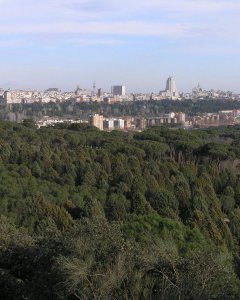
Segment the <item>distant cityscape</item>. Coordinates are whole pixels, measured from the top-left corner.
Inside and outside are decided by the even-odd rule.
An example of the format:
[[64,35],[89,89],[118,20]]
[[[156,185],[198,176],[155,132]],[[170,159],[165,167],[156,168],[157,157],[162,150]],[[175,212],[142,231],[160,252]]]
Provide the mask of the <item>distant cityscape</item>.
[[127,93],[126,85],[116,85],[111,87],[111,92],[104,91],[100,88],[96,89],[96,85],[94,81],[92,90],[85,89],[78,86],[75,91],[69,92],[64,92],[57,88],[49,88],[43,92],[38,91],[14,90],[8,90],[0,89],[0,104],[29,103],[39,102],[43,103],[54,102],[63,102],[71,99],[77,102],[86,102],[95,101],[100,102],[104,101],[111,104],[112,103],[127,101],[134,101],[161,100],[166,99],[179,101],[189,99],[219,99],[240,100],[240,94],[235,94],[231,91],[213,90],[215,89],[206,90],[200,86],[200,84],[193,88],[191,93],[186,93],[178,91],[175,79],[172,76],[166,79],[166,86],[164,90],[160,90],[159,93]]
[[[24,105],[38,103],[42,104],[53,103],[64,103],[68,101],[72,103],[102,103],[111,104],[141,101],[160,101],[164,100],[175,101],[182,101],[193,100],[191,101],[205,100],[240,101],[240,94],[235,94],[229,91],[213,90],[208,91],[201,87],[200,84],[193,88],[191,93],[182,93],[178,91],[176,81],[172,76],[166,79],[166,87],[157,94],[151,93],[142,94],[140,93],[127,93],[127,89],[125,85],[116,85],[111,87],[111,92],[105,92],[100,88],[96,89],[95,81],[93,84],[93,90],[88,90],[77,86],[76,90],[72,92],[64,92],[56,88],[50,88],[43,92],[36,91],[14,90],[6,90],[0,89],[0,107],[10,107],[16,104],[20,104]],[[214,113],[207,112],[193,116],[189,116],[183,112],[178,112],[162,113],[157,116],[151,117],[139,117],[129,116],[118,117],[108,116],[94,112],[89,116],[88,120],[84,119],[44,116],[36,121],[38,127],[54,125],[57,123],[88,123],[102,130],[110,131],[113,130],[123,130],[127,131],[136,130],[140,131],[153,126],[166,125],[188,128],[195,126],[203,127],[240,124],[240,102],[239,109],[225,110]]]

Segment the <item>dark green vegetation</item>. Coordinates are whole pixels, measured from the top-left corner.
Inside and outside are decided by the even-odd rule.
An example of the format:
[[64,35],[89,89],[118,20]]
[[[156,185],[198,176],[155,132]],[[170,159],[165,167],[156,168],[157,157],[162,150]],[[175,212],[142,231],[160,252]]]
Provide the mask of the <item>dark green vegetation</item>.
[[14,299],[87,299],[240,299],[239,247],[240,237],[240,127],[235,127],[188,131],[157,128],[133,135],[118,132],[104,133],[88,126],[76,125],[36,130],[31,122],[20,125],[13,123],[1,122],[0,130],[0,299]]
[[75,103],[75,100],[71,100],[61,103],[57,103],[49,102],[51,103],[16,104],[10,105],[6,108],[4,107],[0,107],[0,119],[5,120],[11,120],[19,122],[23,119],[26,118],[38,119],[44,116],[73,117],[77,117],[83,119],[88,119],[89,115],[93,113],[98,113],[107,116],[113,116],[120,117],[124,116],[143,117],[156,117],[163,113],[176,112],[184,112],[192,116],[201,113],[210,112],[215,113],[222,110],[240,109],[240,101],[218,100],[205,100],[191,101],[192,100],[180,101],[163,100],[161,101],[132,101],[113,104],[108,104],[103,102],[99,103],[95,102],[85,103]]

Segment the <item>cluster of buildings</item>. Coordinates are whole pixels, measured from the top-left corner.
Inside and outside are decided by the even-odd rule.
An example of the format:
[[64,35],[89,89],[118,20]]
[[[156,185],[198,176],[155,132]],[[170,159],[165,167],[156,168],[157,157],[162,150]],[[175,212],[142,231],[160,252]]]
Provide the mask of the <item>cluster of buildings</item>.
[[122,85],[117,86],[112,86],[111,93],[102,92],[102,90],[98,88],[97,92],[88,90],[86,89],[82,89],[78,86],[76,90],[72,92],[63,92],[57,88],[50,88],[43,92],[35,91],[13,90],[6,90],[0,89],[0,104],[4,105],[22,103],[27,104],[36,103],[34,102],[43,103],[55,102],[59,103],[71,100],[77,102],[91,102],[91,101],[112,103],[132,100],[132,95],[126,95],[126,87]]
[[220,111],[217,113],[205,113],[197,116],[191,117],[188,118],[188,126],[211,127],[210,126],[232,125],[240,124],[240,111],[239,109],[236,109],[232,110]]
[[83,121],[78,119],[64,118],[54,117],[44,116],[41,120],[37,121],[36,124],[38,128],[50,126],[53,126],[57,124],[72,124],[77,123],[75,124],[83,123],[87,123]]
[[133,100],[141,101],[152,100],[166,100],[164,99],[173,100],[186,100],[193,99],[191,100],[217,99],[236,100],[240,100],[240,94],[234,94],[230,91],[224,92],[226,91],[217,90],[217,91],[212,89],[210,90],[206,90],[201,87],[200,84],[193,88],[191,93],[182,93],[178,92],[176,82],[173,77],[169,77],[166,82],[166,86],[165,90],[159,92],[159,94],[153,94],[155,93],[147,94],[135,94]]
[[101,130],[108,131],[116,130],[129,131],[141,131],[154,126],[169,125],[175,127],[187,128],[198,127],[205,127],[227,125],[233,125],[240,124],[240,109],[233,109],[235,110],[220,111],[217,113],[206,113],[200,114],[196,116],[188,116],[182,112],[173,112],[166,114],[162,114],[157,117],[132,117],[128,116],[120,117],[104,117],[103,115],[95,114],[91,115],[88,120],[81,120],[77,118],[71,118],[49,117],[45,116],[40,120],[37,123],[38,128],[46,126],[53,126],[60,123],[70,124],[77,123],[88,123],[91,125],[96,127]]
[[83,89],[78,86],[75,91],[69,92],[63,92],[57,88],[50,88],[43,92],[35,91],[11,90],[13,91],[0,89],[0,104],[27,103],[31,103],[38,102],[42,103],[55,102],[64,102],[69,100],[77,102],[105,102],[111,104],[118,102],[129,101],[135,101],[162,100],[166,99],[173,100],[196,99],[219,99],[240,100],[240,95],[228,91],[226,92],[218,90],[219,91],[212,90],[208,91],[203,89],[199,84],[193,88],[191,93],[179,93],[174,77],[169,77],[166,81],[166,85],[165,90],[163,90],[158,93],[136,93],[126,94],[126,85],[116,85],[111,87],[111,92],[105,92],[100,88],[96,90],[95,82],[92,90]]
[[58,102],[63,102],[71,99],[75,95],[74,92],[61,92],[60,90],[56,89],[51,89],[47,90],[44,92],[35,91],[15,90],[4,90],[0,89],[0,104],[4,105],[11,104],[29,104],[37,102],[39,103]]
[[[130,101],[162,100],[166,99],[170,100],[199,99],[217,99],[240,100],[240,95],[236,95],[231,92],[216,91],[212,90],[208,91],[202,88],[199,84],[193,88],[191,93],[179,93],[175,79],[172,76],[166,79],[166,85],[165,89],[156,94],[152,93],[140,94],[126,94],[126,85],[116,85],[111,87],[111,92],[105,92],[100,88],[96,89],[95,82],[93,85],[93,90],[82,89],[78,86],[74,92],[63,92],[57,88],[50,88],[43,92],[35,91],[13,90],[14,91],[0,89],[0,105],[5,105],[19,103],[42,103],[55,102],[59,103],[67,101],[84,103],[96,101],[111,104],[119,102]],[[167,114],[162,114],[157,117],[143,118],[122,117],[118,118],[110,117],[106,117],[96,114],[89,118],[88,122],[101,130],[111,131],[112,130],[143,130],[152,126],[169,125],[185,127],[200,126],[200,127],[209,126],[230,125],[240,123],[240,110],[233,110],[231,111],[222,111],[218,113],[210,113],[200,114],[196,116],[190,117],[181,112],[174,112]],[[37,123],[38,127],[53,125],[60,123],[81,123],[85,121],[80,120],[64,119],[45,117]]]
[[101,115],[97,114],[95,114],[89,117],[89,124],[96,127],[101,130],[111,131],[112,130],[124,130],[131,129],[133,118],[129,117],[121,118],[105,118]]
[[205,90],[198,84],[197,86],[192,89],[192,93],[190,94],[186,94],[185,96],[186,98],[197,99],[220,99],[218,98],[225,99],[230,99],[234,100],[235,99],[239,99],[239,95],[234,95],[232,92],[228,91],[227,92],[219,90],[216,91],[212,89],[209,91]]
[[224,111],[220,111],[217,113],[206,113],[199,115],[191,117],[182,112],[172,112],[168,114],[163,114],[158,117],[151,117],[147,118],[141,117],[133,117],[111,118],[105,118],[104,116],[97,114],[90,116],[89,120],[89,124],[93,125],[101,130],[109,131],[113,130],[136,131],[141,131],[154,126],[168,125],[172,126],[185,128],[198,127],[205,127],[227,125],[233,125],[240,124],[240,109],[233,109],[235,110]]
[[163,125],[173,125],[186,126],[186,117],[185,113],[179,112],[175,113],[174,112],[167,114],[163,114],[162,116],[149,118],[137,117],[132,117],[110,118],[106,118],[102,116],[104,115],[95,114],[89,117],[89,124],[96,127],[101,130],[109,131],[114,130],[122,130],[129,131],[140,130],[144,130],[149,127]]

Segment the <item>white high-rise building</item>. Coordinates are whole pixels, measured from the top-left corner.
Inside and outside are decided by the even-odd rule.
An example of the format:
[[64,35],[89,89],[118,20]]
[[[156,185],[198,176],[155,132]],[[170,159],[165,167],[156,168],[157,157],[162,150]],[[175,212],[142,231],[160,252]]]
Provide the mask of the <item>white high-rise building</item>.
[[169,77],[166,82],[166,90],[165,88],[166,95],[167,97],[173,99],[177,99],[179,96],[176,85],[176,83],[173,77]]
[[12,95],[10,91],[5,91],[3,95],[3,98],[6,104],[8,104],[12,103]]

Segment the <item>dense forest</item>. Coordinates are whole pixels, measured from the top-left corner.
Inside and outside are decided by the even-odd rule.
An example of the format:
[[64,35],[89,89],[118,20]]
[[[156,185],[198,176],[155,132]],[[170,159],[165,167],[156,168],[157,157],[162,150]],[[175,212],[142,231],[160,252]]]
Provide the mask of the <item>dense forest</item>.
[[163,113],[176,112],[184,112],[191,116],[206,112],[213,113],[223,110],[227,110],[240,109],[240,101],[220,100],[209,100],[209,99],[193,101],[194,100],[176,101],[167,100],[155,101],[126,101],[121,103],[109,104],[103,102],[97,103],[99,102],[80,103],[73,100],[66,101],[62,103],[56,103],[52,102],[46,103],[18,104],[13,104],[6,107],[0,107],[0,120],[10,120],[19,122],[26,118],[40,119],[44,116],[75,117],[87,120],[90,114],[95,113],[103,114],[105,116],[112,116],[119,117],[123,116],[142,117],[156,117]]
[[5,300],[84,299],[112,300],[149,299],[240,299],[240,142],[240,127],[224,127],[199,130],[167,129],[163,127],[153,128],[141,133],[131,134],[114,131],[110,133],[102,132],[87,125],[60,125],[50,128],[36,129],[34,123],[26,120],[23,124],[0,122],[0,298]]

